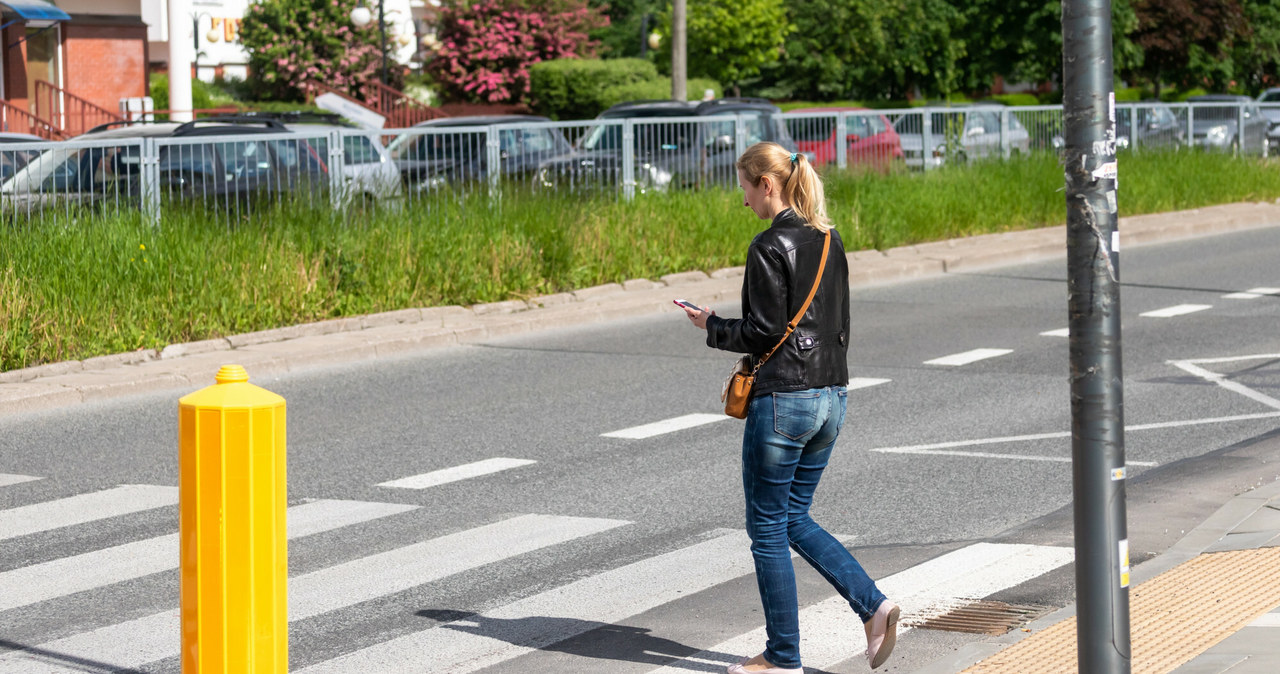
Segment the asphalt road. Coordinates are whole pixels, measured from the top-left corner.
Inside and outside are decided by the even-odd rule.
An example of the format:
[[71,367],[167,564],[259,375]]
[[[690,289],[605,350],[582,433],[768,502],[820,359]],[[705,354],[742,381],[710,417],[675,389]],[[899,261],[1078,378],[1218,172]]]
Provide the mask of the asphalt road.
[[[716,420],[719,388],[733,356],[707,347],[674,306],[668,315],[530,335],[386,360],[252,380],[289,400],[289,504],[336,500],[416,506],[290,540],[291,667],[306,671],[587,672],[716,671],[764,646],[749,634],[761,624],[749,554],[737,537],[742,527],[739,421],[725,418],[638,439],[603,435],[697,413]],[[912,572],[940,577],[926,562],[944,555],[942,567],[997,546],[1026,545],[1023,574],[985,580],[950,599],[990,597],[1051,610],[1072,601],[1071,542],[1071,464],[1067,337],[1041,334],[1067,327],[1065,265],[1056,261],[855,290],[850,375],[863,386],[851,391],[845,428],[816,500],[814,516],[848,543],[873,576],[914,592]],[[1275,478],[1280,413],[1280,296],[1280,227],[1125,250],[1121,259],[1126,446],[1135,562],[1157,554],[1251,481]],[[72,576],[106,568],[100,551],[177,533],[177,507],[156,491],[162,505],[36,532],[4,520],[5,512],[129,485],[177,486],[176,396],[163,393],[0,420],[0,595],[37,565]],[[178,572],[166,568],[74,591],[27,589],[28,603],[0,598],[0,671],[179,671],[175,640],[141,656],[155,617],[178,606]],[[814,613],[803,652],[810,672],[865,672],[857,639],[831,645],[845,620],[861,638],[851,612],[836,618]],[[906,633],[887,671],[912,671],[979,637],[920,629]],[[387,482],[498,458],[519,460],[503,470],[426,488],[378,486]],[[802,608],[820,604],[834,593],[800,562]],[[1003,352],[962,366],[928,362],[978,349]],[[1209,306],[1168,318],[1141,314],[1182,305]],[[1233,299],[1222,296],[1259,287],[1277,293]],[[6,484],[6,474],[41,478]],[[75,556],[84,566],[57,566]]]

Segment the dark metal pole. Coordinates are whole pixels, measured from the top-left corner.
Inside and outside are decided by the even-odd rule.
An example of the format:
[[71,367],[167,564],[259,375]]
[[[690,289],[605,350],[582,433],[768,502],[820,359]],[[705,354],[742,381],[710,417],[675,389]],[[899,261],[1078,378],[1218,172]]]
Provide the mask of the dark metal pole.
[[1110,0],[1063,0],[1063,106],[1067,215],[1075,562],[1077,589],[1077,616],[1078,672],[1093,674],[1125,674],[1130,671],[1129,570],[1125,498],[1125,468],[1116,192],[1115,113]]
[[387,35],[384,11],[384,5],[386,0],[379,0],[378,7],[379,10],[378,15],[380,34],[381,68],[381,81],[383,85],[388,85],[389,81],[388,74],[388,65],[387,42],[386,35]]

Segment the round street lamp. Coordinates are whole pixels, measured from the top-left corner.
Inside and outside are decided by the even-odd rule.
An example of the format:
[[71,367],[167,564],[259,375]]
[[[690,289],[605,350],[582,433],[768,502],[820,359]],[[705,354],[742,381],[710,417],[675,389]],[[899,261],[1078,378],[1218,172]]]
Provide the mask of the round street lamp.
[[[379,46],[381,55],[381,83],[386,86],[388,81],[387,29],[383,5],[385,0],[378,0],[378,21],[380,32]],[[371,9],[363,5],[354,8],[350,14],[351,21],[357,28],[361,28],[371,23],[372,19]]]

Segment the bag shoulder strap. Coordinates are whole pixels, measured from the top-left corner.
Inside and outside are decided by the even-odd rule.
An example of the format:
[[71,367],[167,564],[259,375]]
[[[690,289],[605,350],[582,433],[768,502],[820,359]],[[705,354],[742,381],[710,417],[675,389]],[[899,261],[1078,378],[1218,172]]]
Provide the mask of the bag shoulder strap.
[[816,278],[806,299],[799,311],[788,324],[783,337],[756,365],[752,372],[752,377],[760,368],[789,337],[805,314],[815,296],[824,272],[830,245],[831,235],[829,229],[825,236],[822,254]]

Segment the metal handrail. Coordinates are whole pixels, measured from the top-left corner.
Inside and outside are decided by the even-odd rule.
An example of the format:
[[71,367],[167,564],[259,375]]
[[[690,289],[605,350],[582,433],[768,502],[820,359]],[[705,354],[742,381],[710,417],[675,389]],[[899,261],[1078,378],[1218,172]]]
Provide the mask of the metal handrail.
[[28,111],[17,107],[0,99],[0,130],[16,133],[27,133],[51,140],[64,140],[66,136],[61,129],[50,122]]
[[48,119],[58,126],[65,136],[75,136],[102,124],[122,120],[121,116],[51,83],[44,80],[36,80],[36,91],[37,109],[48,111]]

